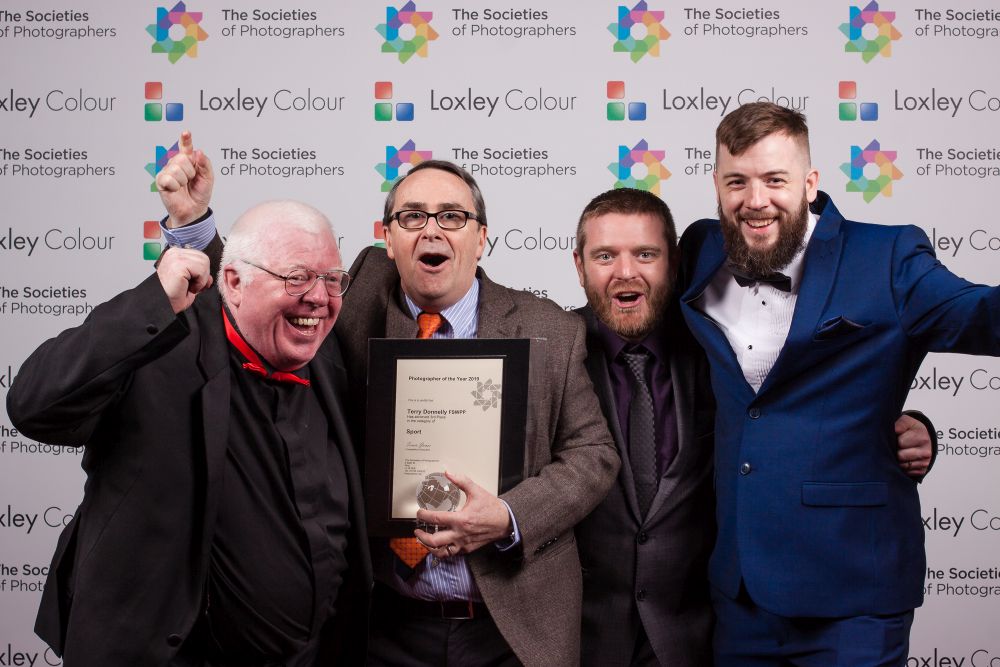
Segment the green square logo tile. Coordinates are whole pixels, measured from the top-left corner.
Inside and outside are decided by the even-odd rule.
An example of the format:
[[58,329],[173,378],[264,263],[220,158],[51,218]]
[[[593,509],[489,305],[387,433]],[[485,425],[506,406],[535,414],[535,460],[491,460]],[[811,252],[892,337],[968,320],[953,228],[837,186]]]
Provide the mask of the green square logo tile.
[[607,120],[612,121],[622,121],[625,119],[626,111],[626,107],[624,103],[618,102],[609,102],[607,105]]
[[158,121],[162,120],[162,115],[163,109],[161,103],[145,103],[144,113],[145,121]]
[[848,103],[839,103],[839,119],[842,121],[852,121],[857,120],[857,107],[856,103],[850,102]]
[[393,117],[393,108],[392,103],[376,103],[374,110],[374,117],[376,121],[391,121]]
[[162,251],[161,244],[157,242],[147,242],[143,244],[143,259],[154,261],[159,257]]

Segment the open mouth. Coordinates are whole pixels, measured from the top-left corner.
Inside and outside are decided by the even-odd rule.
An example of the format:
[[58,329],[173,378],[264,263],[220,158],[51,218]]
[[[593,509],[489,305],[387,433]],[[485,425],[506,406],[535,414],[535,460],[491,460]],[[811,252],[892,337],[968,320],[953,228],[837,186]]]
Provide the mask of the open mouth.
[[762,218],[758,219],[754,218],[742,218],[742,222],[744,223],[753,229],[760,229],[768,227],[778,219],[774,217],[767,218]]
[[448,260],[448,257],[442,254],[436,253],[427,253],[419,256],[419,262],[430,268],[434,268],[438,267]]
[[644,296],[643,292],[633,291],[625,291],[612,295],[612,298],[615,304],[620,308],[626,309],[636,306]]
[[292,327],[301,332],[309,334],[315,333],[316,329],[321,321],[321,319],[316,317],[306,317],[299,316],[295,317],[288,317],[286,319]]

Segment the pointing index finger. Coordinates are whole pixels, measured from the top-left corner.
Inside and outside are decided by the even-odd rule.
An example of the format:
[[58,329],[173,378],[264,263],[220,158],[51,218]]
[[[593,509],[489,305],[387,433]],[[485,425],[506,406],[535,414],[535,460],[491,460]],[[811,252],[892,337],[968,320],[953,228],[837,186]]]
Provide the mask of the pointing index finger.
[[192,155],[194,150],[193,147],[193,142],[192,135],[190,131],[185,130],[181,133],[179,145],[179,149],[182,154],[188,155]]

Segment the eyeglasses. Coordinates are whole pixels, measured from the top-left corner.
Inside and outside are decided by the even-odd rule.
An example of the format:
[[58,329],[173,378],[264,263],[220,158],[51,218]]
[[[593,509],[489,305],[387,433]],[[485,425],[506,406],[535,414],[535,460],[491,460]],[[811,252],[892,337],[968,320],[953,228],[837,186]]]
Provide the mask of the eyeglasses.
[[441,229],[450,230],[456,230],[464,228],[469,220],[478,220],[477,216],[470,212],[462,210],[445,210],[435,213],[414,209],[396,211],[390,218],[390,222],[395,219],[400,227],[407,230],[419,230],[424,228],[432,217]]
[[301,296],[309,292],[314,286],[318,280],[322,279],[327,293],[330,297],[339,297],[346,293],[351,281],[349,273],[342,269],[335,269],[325,273],[317,273],[311,270],[301,268],[292,270],[288,275],[280,275],[248,260],[240,259],[245,263],[261,270],[276,278],[283,280],[286,293],[291,296]]

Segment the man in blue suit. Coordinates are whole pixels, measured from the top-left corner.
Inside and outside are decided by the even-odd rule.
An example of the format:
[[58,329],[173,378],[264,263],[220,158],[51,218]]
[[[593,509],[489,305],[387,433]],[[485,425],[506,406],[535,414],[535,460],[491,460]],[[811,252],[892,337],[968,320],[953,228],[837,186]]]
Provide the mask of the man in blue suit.
[[811,166],[806,122],[801,113],[768,103],[754,103],[730,112],[717,129],[716,187],[721,221],[704,219],[690,226],[681,242],[686,260],[682,310],[691,330],[707,352],[718,409],[715,429],[718,539],[709,566],[717,624],[714,646],[716,665],[904,665],[914,608],[921,604],[925,560],[917,484],[896,464],[893,426],[913,378],[928,350],[1000,355],[1000,290],[972,284],[953,275],[937,261],[926,235],[914,226],[879,226],[844,220],[827,194],[818,191],[818,172]]

